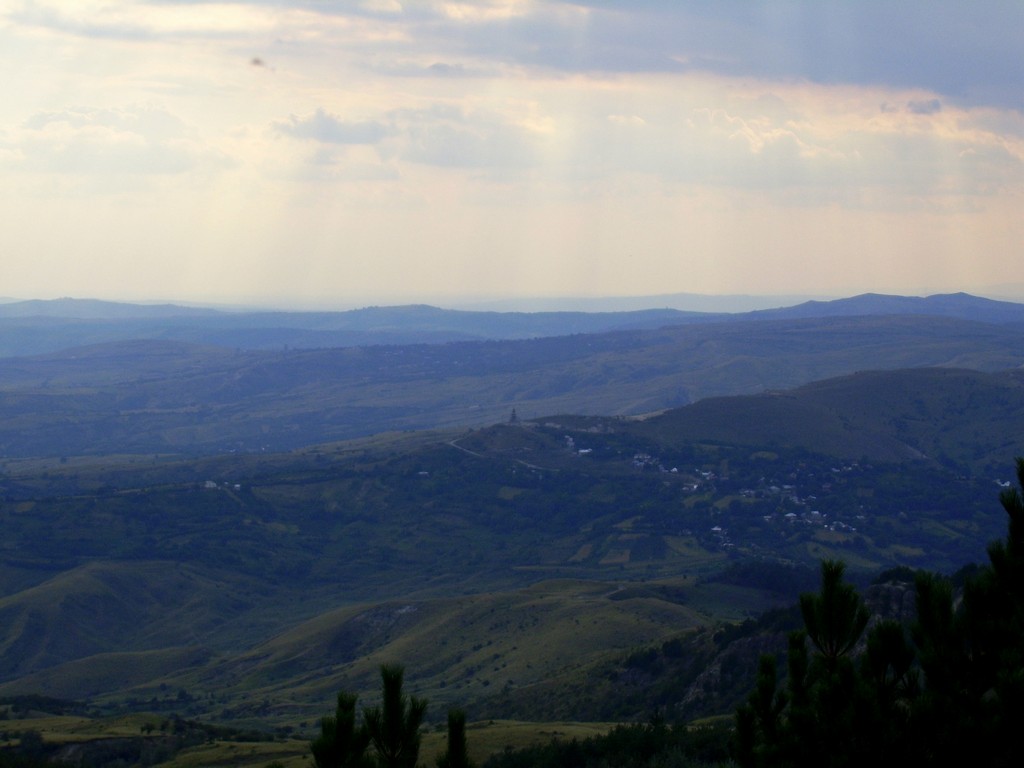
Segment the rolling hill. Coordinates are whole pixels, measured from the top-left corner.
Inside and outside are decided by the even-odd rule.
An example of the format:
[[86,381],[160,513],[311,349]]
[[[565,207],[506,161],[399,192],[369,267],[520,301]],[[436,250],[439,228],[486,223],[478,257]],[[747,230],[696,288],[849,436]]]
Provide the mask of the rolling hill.
[[[560,691],[602,691],[599,672],[636,649],[697,637],[696,628],[755,614],[794,596],[771,568],[812,567],[820,557],[842,557],[856,573],[900,565],[950,570],[983,557],[986,544],[1006,528],[996,497],[1013,455],[1024,453],[1024,400],[1020,373],[928,368],[858,373],[781,392],[707,400],[642,418],[557,416],[470,430],[400,434],[315,446],[289,453],[238,454],[176,461],[157,456],[6,460],[0,482],[3,529],[0,610],[0,696],[29,692],[88,699],[112,710],[155,708],[246,725],[308,723],[340,687],[368,690],[378,661],[398,658],[410,666],[410,683],[438,704],[459,703],[485,712],[557,711]],[[757,567],[744,578],[731,569],[744,562]]]
[[[293,728],[304,738],[337,689],[372,690],[380,661],[404,661],[414,691],[430,696],[436,718],[451,703],[491,716],[641,717],[652,700],[690,716],[722,711],[756,653],[717,662],[722,626],[790,602],[821,557],[842,558],[858,577],[898,565],[949,571],[984,558],[985,546],[1006,529],[996,496],[1024,447],[1024,348],[1019,306],[958,295],[922,298],[868,296],[735,316],[626,313],[599,316],[454,313],[429,307],[376,308],[350,313],[248,314],[66,302],[0,307],[0,343],[33,346],[37,332],[58,346],[72,339],[103,342],[0,362],[0,697],[36,693],[85,700],[107,712],[152,711],[248,726]],[[672,668],[674,690],[657,687],[650,665]],[[696,665],[718,664],[714,683]],[[625,691],[619,706],[607,705],[612,690]]]
[[709,397],[781,389],[860,370],[936,366],[992,371],[1024,365],[1023,333],[1012,326],[926,316],[861,316],[817,319],[708,323],[643,330],[519,340],[265,352],[227,350],[168,342],[137,341],[103,345],[37,357],[6,359],[0,379],[0,454],[10,457],[122,454],[197,454],[276,451],[390,431],[479,426],[505,421],[513,409],[528,419],[548,414],[635,415],[672,408]]
[[931,460],[949,467],[984,474],[1006,465],[1007,457],[1024,452],[1024,370],[1018,369],[994,373],[952,368],[919,368],[896,372],[866,371],[804,385],[799,388],[744,397],[709,398],[646,420],[644,429],[667,440],[713,440],[736,445],[797,447],[845,459],[897,462],[914,459]]

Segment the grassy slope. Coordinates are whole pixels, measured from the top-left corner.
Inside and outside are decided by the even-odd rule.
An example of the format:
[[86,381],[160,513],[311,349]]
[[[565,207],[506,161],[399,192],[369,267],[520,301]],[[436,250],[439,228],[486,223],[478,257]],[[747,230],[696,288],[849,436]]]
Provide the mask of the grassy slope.
[[1019,371],[990,374],[970,370],[925,368],[897,372],[864,372],[806,385],[798,389],[742,398],[712,398],[647,421],[642,430],[664,441],[711,439],[729,444],[797,446],[851,460],[866,456],[877,461],[900,461],[919,458],[946,460],[979,469],[994,463],[1002,464],[1022,448],[1018,436],[1024,433],[1024,375]]
[[[250,766],[264,766],[277,761],[290,768],[310,765],[309,740],[304,738],[279,739],[271,741],[241,741],[211,737],[203,743],[183,749],[157,764],[162,768],[204,768],[215,765]],[[152,728],[150,739],[160,739],[162,718],[158,715],[146,714],[113,717],[61,716],[32,712],[28,717],[10,721],[11,730],[31,729],[39,733],[47,744],[68,747],[84,743],[142,738],[143,728]],[[507,720],[468,722],[467,741],[470,757],[479,765],[489,756],[510,747],[522,747],[546,743],[553,739],[583,739],[608,732],[610,724],[598,723],[554,722],[536,723]],[[445,748],[446,735],[442,729],[424,729],[421,743],[420,764],[432,765]],[[3,746],[15,745],[18,739],[9,739]]]
[[210,685],[269,696],[282,711],[302,707],[304,701],[329,699],[338,688],[373,692],[379,665],[398,658],[409,668],[408,683],[437,703],[436,717],[442,712],[441,704],[471,704],[510,688],[528,686],[557,675],[581,674],[595,659],[660,639],[708,621],[706,617],[683,605],[653,599],[611,600],[617,588],[609,584],[570,581],[541,583],[525,590],[419,602],[400,602],[350,607],[325,614],[216,667],[216,678],[205,680]]

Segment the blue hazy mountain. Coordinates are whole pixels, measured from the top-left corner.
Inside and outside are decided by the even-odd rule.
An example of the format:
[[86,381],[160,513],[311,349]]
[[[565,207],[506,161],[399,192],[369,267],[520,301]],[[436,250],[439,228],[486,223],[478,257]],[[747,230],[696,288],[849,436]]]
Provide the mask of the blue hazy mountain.
[[[247,350],[294,348],[311,349],[321,348],[535,338],[648,329],[696,323],[755,320],[890,315],[927,315],[999,324],[1024,323],[1024,305],[960,293],[919,297],[870,294],[829,301],[807,301],[793,306],[736,313],[686,311],[657,306],[666,297],[650,297],[650,308],[610,312],[558,311],[522,312],[474,311],[447,309],[426,305],[376,306],[344,311],[271,311],[225,310],[169,304],[133,304],[84,299],[31,300],[0,304],[0,357],[33,355],[101,343],[140,339],[175,341]],[[632,305],[641,306],[639,298]]]

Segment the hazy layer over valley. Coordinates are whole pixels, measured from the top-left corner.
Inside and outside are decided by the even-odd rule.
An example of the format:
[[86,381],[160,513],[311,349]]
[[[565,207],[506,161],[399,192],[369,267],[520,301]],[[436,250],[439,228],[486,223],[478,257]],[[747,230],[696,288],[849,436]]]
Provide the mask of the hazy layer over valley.
[[[737,315],[634,313],[590,316],[457,313],[421,307],[373,310],[389,327],[367,326],[360,333],[420,337],[420,343],[317,348],[269,343],[282,327],[299,335],[369,315],[230,316],[237,329],[249,323],[250,345],[212,343],[225,321],[220,313],[72,303],[10,307],[4,322],[39,328],[63,314],[47,345],[74,344],[96,321],[125,338],[0,360],[0,512],[5,532],[0,573],[0,692],[88,700],[114,711],[159,706],[163,690],[186,691],[175,707],[190,716],[266,726],[309,720],[340,687],[371,688],[378,663],[398,658],[408,665],[410,681],[437,702],[460,703],[492,716],[625,717],[643,714],[644,693],[604,711],[585,707],[633,649],[683,638],[702,659],[705,629],[784,603],[810,584],[820,558],[839,557],[861,574],[901,565],[949,571],[978,559],[1006,525],[994,497],[1011,476],[1011,457],[1024,453],[1024,306],[957,295],[924,300],[874,296]],[[689,698],[688,716],[719,712],[739,695],[724,688]],[[487,339],[423,344],[422,334],[457,332]],[[6,325],[4,344],[26,343]]]

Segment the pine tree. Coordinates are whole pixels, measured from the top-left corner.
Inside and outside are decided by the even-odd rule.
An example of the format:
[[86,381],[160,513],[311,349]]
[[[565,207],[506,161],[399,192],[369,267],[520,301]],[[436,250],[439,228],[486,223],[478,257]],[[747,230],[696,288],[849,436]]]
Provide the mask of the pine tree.
[[924,692],[913,715],[922,753],[942,760],[979,761],[994,766],[1018,764],[1018,724],[1024,720],[1024,496],[1024,458],[1016,459],[1018,488],[1005,489],[999,499],[1009,518],[1007,539],[989,545],[989,563],[966,581],[961,598],[956,601],[950,582],[928,573],[917,578],[918,617],[913,629],[924,680]]
[[466,717],[464,711],[457,709],[451,709],[448,713],[447,724],[447,747],[445,752],[437,758],[437,768],[475,768],[474,764],[469,760],[466,739]]
[[[777,691],[775,661],[770,655],[762,657],[754,690],[745,706],[737,715],[737,756],[742,766],[844,766],[854,764],[864,749],[857,742],[858,726],[868,718],[863,714],[865,698],[858,683],[856,668],[848,657],[863,633],[870,614],[854,587],[842,580],[845,567],[840,562],[826,561],[822,563],[822,585],[818,594],[803,594],[799,601],[806,629],[790,634],[788,653],[788,683],[786,692]],[[817,653],[808,655],[808,639]]]
[[317,768],[358,768],[370,765],[370,761],[365,753],[370,741],[369,734],[364,726],[356,727],[356,695],[344,692],[338,694],[335,715],[321,718],[321,734],[311,744],[310,748]]
[[[1008,766],[1019,764],[1019,726],[1024,717],[1024,459],[1016,459],[1018,488],[1004,490],[999,499],[1009,518],[1008,538],[989,546],[989,563],[968,577],[959,596],[948,579],[924,572],[915,575],[916,617],[908,632],[896,622],[882,621],[872,626],[857,665],[850,657],[867,625],[869,613],[853,587],[842,582],[842,563],[823,562],[821,592],[801,596],[800,605],[806,629],[789,637],[787,696],[777,694],[773,659],[762,659],[754,692],[737,713],[737,758],[741,765],[841,766],[871,764],[968,764]],[[808,639],[816,652],[808,657]]]
[[420,746],[420,730],[427,706],[427,701],[416,697],[408,697],[402,692],[404,669],[401,665],[383,665],[381,669],[382,685],[382,706],[364,710],[365,725],[378,756],[378,761],[382,768],[415,768],[418,759]]
[[845,563],[827,560],[822,562],[822,584],[820,594],[807,593],[800,596],[800,607],[808,636],[819,652],[821,661],[829,671],[835,671],[840,659],[849,653],[860,638],[870,617],[870,613],[853,586],[842,581]]

